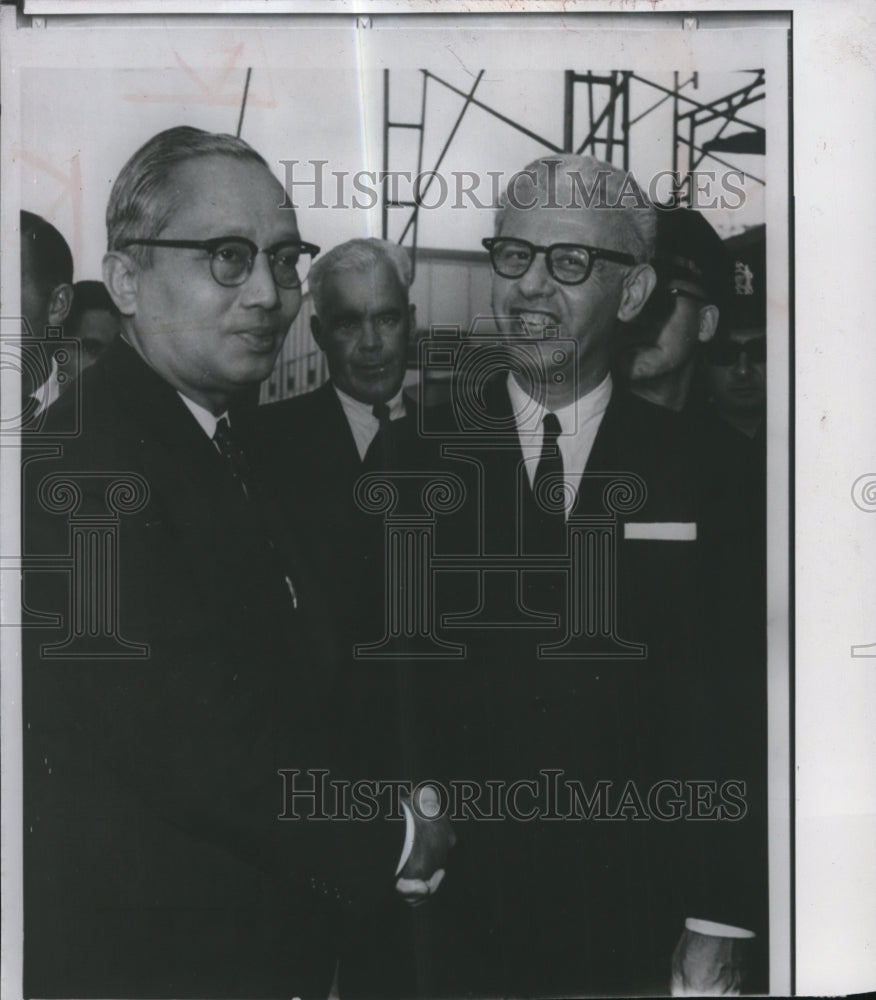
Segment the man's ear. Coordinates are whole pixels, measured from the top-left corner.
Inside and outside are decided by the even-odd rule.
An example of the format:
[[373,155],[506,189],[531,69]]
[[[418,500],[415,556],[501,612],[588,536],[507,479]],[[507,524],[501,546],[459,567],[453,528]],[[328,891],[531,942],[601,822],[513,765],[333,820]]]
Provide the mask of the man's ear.
[[639,264],[632,268],[624,278],[620,304],[618,308],[617,317],[620,321],[628,322],[635,318],[641,311],[651,294],[657,282],[656,271],[648,264]]
[[312,336],[318,347],[323,350],[321,339],[322,337],[322,326],[318,316],[315,313],[310,316],[310,325]]
[[698,335],[698,339],[700,343],[706,343],[712,340],[716,334],[720,317],[720,313],[717,306],[710,304],[703,307],[700,311],[700,315]]
[[136,313],[140,266],[130,255],[119,251],[111,251],[104,255],[102,268],[103,280],[112,300],[123,316],[131,316]]
[[408,308],[409,314],[408,332],[409,336],[416,333],[416,306],[414,303],[410,303]]
[[69,313],[72,306],[73,296],[73,287],[66,282],[55,287],[50,293],[47,316],[48,326],[61,326]]

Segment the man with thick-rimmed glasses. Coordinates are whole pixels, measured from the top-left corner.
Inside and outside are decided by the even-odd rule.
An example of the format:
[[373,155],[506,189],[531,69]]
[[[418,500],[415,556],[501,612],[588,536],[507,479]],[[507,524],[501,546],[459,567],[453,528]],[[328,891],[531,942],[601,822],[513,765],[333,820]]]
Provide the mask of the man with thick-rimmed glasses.
[[[701,517],[693,461],[675,414],[629,394],[611,379],[619,323],[634,321],[654,289],[655,214],[628,173],[588,157],[564,155],[535,161],[508,182],[492,237],[483,241],[492,263],[493,342],[468,340],[454,375],[455,426],[450,454],[478,467],[466,491],[475,501],[463,529],[480,552],[485,567],[448,575],[436,621],[464,624],[467,654],[445,703],[438,678],[424,702],[435,732],[453,731],[457,776],[522,789],[514,813],[466,826],[466,865],[441,902],[457,920],[435,936],[461,949],[457,961],[480,996],[654,995],[672,982],[674,990],[736,992],[742,983],[742,954],[765,927],[765,824],[759,788],[763,755],[746,756],[764,737],[761,682],[747,621],[736,619],[732,633],[719,627],[704,586],[699,548]],[[746,784],[745,816],[697,797],[704,788],[716,794],[734,777]],[[661,798],[671,788],[674,808]]]
[[322,603],[289,529],[255,476],[228,412],[237,394],[267,377],[300,304],[307,263],[319,248],[302,240],[281,186],[261,156],[240,139],[181,126],[152,137],[124,166],[109,199],[104,282],[121,315],[122,336],[82,378],[82,394],[62,398],[47,415],[44,456],[25,467],[27,550],[62,571],[36,573],[25,582],[29,608],[56,614],[58,623],[30,633],[24,670],[25,767],[25,991],[28,996],[278,997],[327,995],[335,962],[337,908],[353,909],[394,893],[395,874],[411,880],[403,886],[418,899],[428,894],[452,836],[448,824],[408,809],[413,838],[406,850],[406,822],[308,823],[308,815],[335,815],[336,803],[318,801],[307,767],[332,768],[324,693],[334,666]]

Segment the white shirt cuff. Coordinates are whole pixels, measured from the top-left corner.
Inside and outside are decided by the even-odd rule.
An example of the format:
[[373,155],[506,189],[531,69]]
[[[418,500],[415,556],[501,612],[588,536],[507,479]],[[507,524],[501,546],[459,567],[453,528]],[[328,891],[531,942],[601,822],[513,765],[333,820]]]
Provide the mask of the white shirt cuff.
[[413,816],[409,806],[405,802],[401,802],[405,817],[405,838],[402,853],[395,872],[396,877],[404,867],[413,849],[414,837],[414,825]]
[[740,939],[750,939],[756,937],[755,933],[749,930],[730,925],[694,918],[686,918],[685,923],[685,929],[704,935]]

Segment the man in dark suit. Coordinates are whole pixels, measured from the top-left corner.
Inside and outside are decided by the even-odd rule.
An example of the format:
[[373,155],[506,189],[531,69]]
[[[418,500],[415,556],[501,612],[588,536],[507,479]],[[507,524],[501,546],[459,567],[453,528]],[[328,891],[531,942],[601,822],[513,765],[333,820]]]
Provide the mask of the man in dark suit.
[[[751,597],[748,615],[765,614],[765,468],[760,468],[756,451],[746,436],[724,421],[707,399],[706,375],[716,344],[723,346],[733,322],[733,259],[716,231],[700,213],[692,209],[657,206],[657,244],[654,262],[658,284],[639,316],[626,329],[618,370],[622,382],[637,396],[679,413],[689,452],[693,455],[701,509],[706,514],[699,545],[708,566],[726,568],[710,576],[717,589],[714,600],[729,608],[732,594],[747,591]],[[730,575],[734,565],[744,573],[740,579]],[[748,551],[748,564],[734,557]]]
[[382,527],[378,519],[366,515],[354,499],[355,484],[362,475],[412,466],[418,446],[414,405],[402,392],[413,313],[408,297],[412,266],[405,248],[379,239],[355,239],[337,246],[315,263],[309,278],[315,311],[310,321],[314,339],[326,356],[330,379],[317,390],[260,409],[254,416],[255,440],[259,463],[296,523],[303,525],[302,540],[311,550],[312,564],[318,568],[346,649],[376,639],[381,628]]
[[[315,311],[311,319],[312,336],[327,358],[330,380],[312,392],[258,409],[249,416],[254,460],[291,521],[299,527],[302,546],[319,576],[341,653],[341,667],[333,701],[338,739],[348,741],[367,772],[390,779],[417,776],[402,734],[409,714],[409,682],[406,669],[391,657],[357,657],[355,647],[378,644],[385,637],[384,526],[381,517],[366,513],[355,497],[356,484],[364,475],[392,473],[420,466],[425,451],[418,439],[415,404],[401,391],[415,311],[407,296],[412,274],[408,251],[393,242],[371,238],[350,240],[332,249],[315,263],[308,278]],[[379,920],[357,925],[347,936],[349,945],[339,968],[342,995],[409,995],[414,991],[416,971],[404,961],[413,956],[413,947],[398,943],[409,937],[414,917],[390,900]],[[390,924],[396,927],[392,940],[386,932]]]
[[[603,781],[611,802],[601,815],[571,818],[568,794],[552,807],[534,791],[535,814],[466,825],[455,872],[431,916],[447,918],[435,935],[457,958],[476,995],[582,995],[666,990],[674,944],[673,988],[738,990],[745,942],[765,929],[765,815],[758,785],[764,756],[737,752],[742,744],[763,748],[765,681],[745,636],[749,623],[734,618],[734,635],[704,597],[698,546],[703,517],[690,453],[675,414],[618,390],[610,377],[617,323],[634,320],[652,292],[655,216],[629,175],[606,163],[572,155],[536,161],[509,182],[492,239],[484,240],[493,266],[493,310],[499,337],[459,344],[448,457],[466,457],[468,505],[440,552],[480,553],[481,567],[447,574],[439,605],[446,638],[467,641],[467,658],[440,674],[422,701],[417,733],[434,733],[435,760],[459,778],[539,781],[539,772],[557,768],[592,795]],[[703,811],[691,797],[698,778],[717,790],[733,778],[747,783],[746,816],[734,823],[714,801]],[[687,799],[673,820],[644,804],[664,778]],[[451,732],[452,763],[437,735]]]
[[340,913],[393,895],[394,873],[411,880],[396,886],[421,899],[452,838],[449,827],[405,806],[407,822],[307,822],[306,816],[335,810],[315,797],[305,767],[333,767],[326,694],[333,664],[321,599],[284,520],[254,474],[227,415],[233,399],[269,373],[299,305],[306,263],[319,249],[301,240],[293,211],[280,208],[285,194],[260,155],[239,139],[180,126],[151,138],[125,165],[110,195],[104,281],[122,316],[123,337],[82,378],[82,393],[67,393],[52,409],[40,445],[24,466],[26,553],[47,558],[25,582],[29,608],[57,617],[27,635],[23,678],[25,735],[25,996],[281,997],[327,995],[335,962],[334,925]]

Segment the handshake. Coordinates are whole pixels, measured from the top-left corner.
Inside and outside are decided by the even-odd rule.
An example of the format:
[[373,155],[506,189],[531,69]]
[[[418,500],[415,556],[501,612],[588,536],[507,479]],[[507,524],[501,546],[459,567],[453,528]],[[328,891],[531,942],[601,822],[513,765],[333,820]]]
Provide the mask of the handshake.
[[398,874],[395,889],[410,906],[417,906],[427,901],[430,895],[438,889],[445,874],[444,865],[450,850],[456,842],[456,836],[446,815],[440,815],[441,811],[438,793],[430,786],[426,785],[416,789],[412,800],[402,799],[408,824],[412,825],[413,839],[410,843],[410,827],[405,847],[410,849]]

